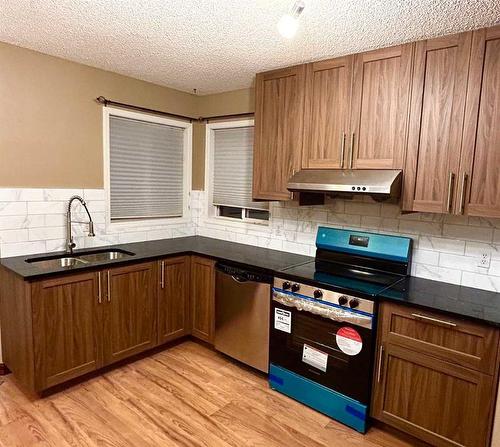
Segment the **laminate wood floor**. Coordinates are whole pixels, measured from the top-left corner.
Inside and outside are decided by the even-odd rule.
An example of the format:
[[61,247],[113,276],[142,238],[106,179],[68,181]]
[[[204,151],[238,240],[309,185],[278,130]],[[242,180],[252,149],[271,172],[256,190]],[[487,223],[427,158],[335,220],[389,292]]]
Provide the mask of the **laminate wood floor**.
[[11,375],[0,378],[0,445],[5,447],[38,446],[70,447],[79,446],[202,446],[323,447],[376,446],[381,447],[410,446],[416,444],[374,426],[364,437],[321,414],[269,389],[264,376],[252,371],[193,341],[186,341],[169,349],[107,372],[42,399],[31,398],[20,390]]

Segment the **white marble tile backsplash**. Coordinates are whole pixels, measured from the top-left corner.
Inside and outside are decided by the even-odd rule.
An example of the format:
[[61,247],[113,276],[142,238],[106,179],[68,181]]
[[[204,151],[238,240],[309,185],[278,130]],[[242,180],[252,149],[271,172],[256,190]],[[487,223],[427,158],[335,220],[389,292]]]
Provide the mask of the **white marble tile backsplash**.
[[[0,256],[5,257],[63,250],[65,242],[65,208],[68,198],[74,194],[82,195],[87,202],[95,224],[96,237],[90,238],[85,235],[85,226],[73,226],[78,247],[94,247],[113,244],[187,236],[195,234],[252,245],[314,256],[315,252],[315,235],[319,225],[359,229],[368,231],[409,236],[414,240],[412,275],[500,292],[500,219],[491,219],[423,213],[402,214],[399,206],[388,203],[377,203],[368,198],[356,198],[352,200],[328,200],[325,206],[300,207],[294,202],[270,204],[271,219],[268,225],[246,224],[208,217],[208,201],[204,191],[192,191],[190,195],[191,222],[184,224],[156,225],[150,224],[125,230],[107,231],[105,223],[105,194],[103,189],[0,189]],[[479,267],[478,263],[482,253],[488,253],[491,258],[490,267]],[[85,219],[85,214],[75,206],[75,217]]]
[[[451,216],[427,213],[402,214],[399,206],[391,203],[377,203],[367,197],[357,197],[352,200],[328,200],[324,206],[300,207],[295,202],[275,203],[270,205],[271,219],[268,226],[246,224],[230,225],[226,220],[208,217],[207,211],[209,206],[206,195],[203,191],[193,191],[191,201],[192,211],[197,230],[197,234],[220,239],[235,240],[243,243],[314,256],[315,252],[315,234],[319,225],[341,228],[350,228],[411,237],[414,242],[412,270],[413,275],[430,279],[500,292],[500,219],[491,219],[461,216]],[[487,252],[492,259],[488,268],[478,266],[480,256]]]

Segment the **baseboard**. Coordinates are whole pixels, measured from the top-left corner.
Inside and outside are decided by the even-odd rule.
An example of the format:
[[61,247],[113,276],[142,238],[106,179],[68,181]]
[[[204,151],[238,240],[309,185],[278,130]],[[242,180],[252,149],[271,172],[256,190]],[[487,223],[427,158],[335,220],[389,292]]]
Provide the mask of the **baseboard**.
[[8,368],[4,363],[0,363],[0,376],[9,374],[11,372]]

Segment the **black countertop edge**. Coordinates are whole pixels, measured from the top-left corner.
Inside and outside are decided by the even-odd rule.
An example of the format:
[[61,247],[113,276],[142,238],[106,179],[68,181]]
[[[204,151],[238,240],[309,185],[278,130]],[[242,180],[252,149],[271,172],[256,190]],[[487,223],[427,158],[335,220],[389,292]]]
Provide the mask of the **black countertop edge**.
[[187,237],[177,238],[122,244],[75,250],[74,255],[84,252],[111,249],[118,249],[134,253],[134,256],[121,259],[101,261],[69,267],[58,267],[50,269],[44,269],[37,263],[27,263],[25,259],[33,259],[66,254],[62,252],[57,252],[4,258],[0,258],[0,264],[27,281],[34,281],[52,277],[102,269],[108,267],[114,267],[184,255],[199,255],[223,262],[232,263],[242,267],[254,269],[273,274],[277,271],[297,265],[312,261],[311,257],[221,240],[198,236],[189,236]]
[[[70,269],[61,267],[47,271],[41,269],[34,264],[24,262],[28,258],[46,257],[46,254],[12,257],[0,259],[0,264],[25,280],[32,281],[51,277],[101,269],[108,267],[120,266],[184,255],[198,255],[239,266],[262,271],[280,277],[293,279],[309,283],[313,280],[288,274],[283,270],[313,261],[311,257],[199,236],[187,237],[96,247],[95,250],[99,250],[115,248],[135,253],[134,257],[79,266]],[[449,315],[486,324],[500,328],[500,293],[421,278],[408,276],[394,287],[381,292],[375,299],[381,301],[389,301],[416,307],[425,310],[442,312]],[[75,250],[75,254],[82,252],[95,249]]]

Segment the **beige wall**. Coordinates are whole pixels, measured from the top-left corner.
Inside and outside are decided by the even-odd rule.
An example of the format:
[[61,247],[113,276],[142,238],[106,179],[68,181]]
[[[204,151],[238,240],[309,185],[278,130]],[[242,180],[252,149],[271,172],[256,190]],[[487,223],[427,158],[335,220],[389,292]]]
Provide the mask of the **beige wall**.
[[39,53],[0,42],[0,187],[74,187],[98,188],[103,187],[102,150],[102,107],[93,100],[100,95],[122,102],[128,102],[148,107],[197,117],[198,100],[196,96]]
[[[95,98],[101,95],[120,102],[132,103],[146,107],[195,117],[252,112],[254,107],[253,88],[206,96],[197,96],[65,60],[0,42],[0,187],[89,188],[103,188],[102,106],[95,102]],[[204,162],[205,124],[193,122],[193,189],[204,189]]]

